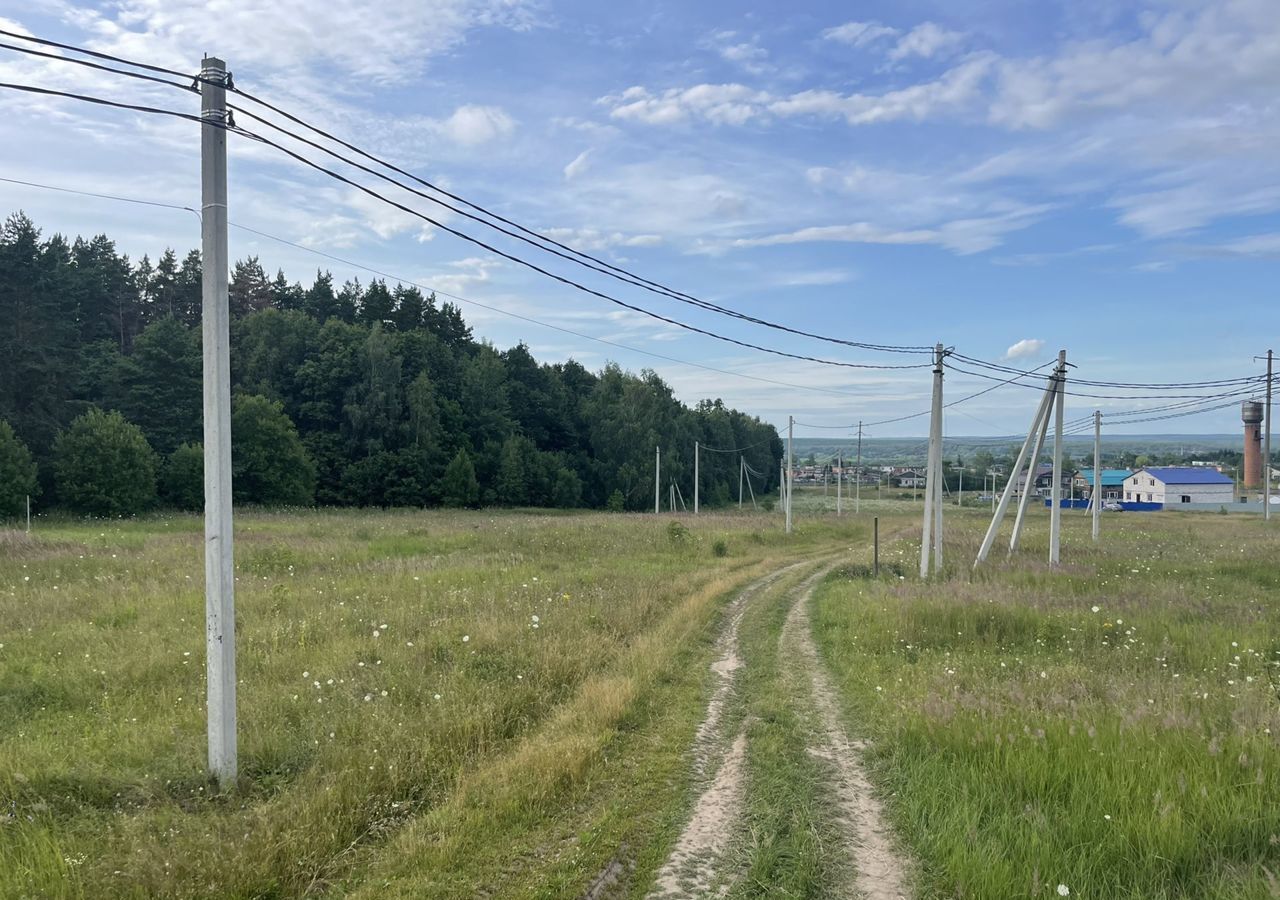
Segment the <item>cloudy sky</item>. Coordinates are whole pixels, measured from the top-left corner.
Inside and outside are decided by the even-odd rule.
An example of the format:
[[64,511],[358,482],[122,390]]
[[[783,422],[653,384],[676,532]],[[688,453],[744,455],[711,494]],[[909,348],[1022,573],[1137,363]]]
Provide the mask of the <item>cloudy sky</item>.
[[[0,0],[0,25],[192,72],[204,52],[225,57],[238,85],[525,225],[680,290],[744,312],[850,340],[918,346],[942,341],[971,356],[1035,367],[1065,348],[1080,377],[1122,381],[1186,381],[1252,374],[1280,319],[1280,21],[1275,0],[1002,0],[827,3],[462,0],[117,1]],[[231,141],[231,221],[492,307],[460,304],[479,335],[503,347],[524,339],[542,359],[656,368],[687,401],[714,395],[784,425],[787,416],[827,424],[888,418],[928,406],[928,371],[847,369],[773,357],[667,326],[558,285],[239,137]],[[0,177],[196,207],[200,197],[196,125],[0,90]],[[132,257],[199,246],[198,223],[192,214],[95,200],[0,183],[0,212],[24,209],[46,232],[107,233]],[[914,358],[842,348],[731,321],[543,257],[547,267],[665,316],[792,353],[892,365]],[[198,112],[197,96],[0,50],[0,78]],[[1026,428],[1036,398],[1031,391],[1008,387],[948,411],[950,434],[1002,434]],[[369,279],[355,268],[233,228],[232,258],[255,256],[308,284],[317,266]],[[1229,410],[1126,430],[1237,431],[1239,415]],[[1160,400],[1074,400],[1069,415],[1158,405]],[[529,258],[536,252],[449,214],[446,222]],[[924,433],[927,418],[879,429],[879,435]],[[949,400],[987,385],[952,374]],[[494,310],[503,310],[623,346],[553,330]],[[396,199],[437,217],[430,204],[401,192]]]

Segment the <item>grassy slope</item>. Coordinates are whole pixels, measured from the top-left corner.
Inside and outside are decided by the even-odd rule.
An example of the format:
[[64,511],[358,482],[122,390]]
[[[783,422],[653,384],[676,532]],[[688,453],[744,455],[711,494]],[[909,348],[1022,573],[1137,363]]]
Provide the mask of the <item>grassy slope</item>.
[[[7,533],[0,559],[0,802],[8,813],[0,827],[0,896],[299,896],[333,888],[385,897],[390,880],[412,897],[488,888],[508,896],[560,896],[578,890],[626,844],[624,889],[656,866],[685,800],[684,748],[700,714],[708,641],[725,592],[764,557],[782,558],[830,545],[832,529],[813,526],[784,546],[775,519],[704,516],[689,539],[672,541],[665,517],[349,513],[242,517],[237,530],[242,785],[235,796],[216,796],[205,781],[199,521],[190,518],[64,526],[43,531],[32,543]],[[726,558],[710,553],[716,537],[729,542]]]
[[1210,515],[1108,516],[1101,548],[1090,543],[1085,516],[1067,516],[1061,571],[1043,566],[1047,514],[1036,517],[1022,556],[988,566],[974,579],[967,572],[986,519],[954,515],[947,524],[951,571],[941,582],[832,580],[818,597],[815,628],[856,730],[874,739],[872,763],[896,824],[923,864],[925,897],[993,898],[1056,896],[1061,883],[1075,896],[1103,898],[1273,898],[1280,895],[1280,708],[1276,662],[1280,660],[1280,572],[1275,565],[1280,536],[1256,521]]

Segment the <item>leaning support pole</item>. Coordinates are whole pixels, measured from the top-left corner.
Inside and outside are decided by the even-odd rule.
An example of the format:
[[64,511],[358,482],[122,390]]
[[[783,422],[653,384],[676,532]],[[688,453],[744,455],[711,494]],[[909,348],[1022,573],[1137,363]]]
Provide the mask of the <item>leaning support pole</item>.
[[1100,447],[1101,427],[1101,411],[1095,411],[1094,418],[1095,431],[1094,452],[1094,484],[1091,496],[1092,516],[1092,538],[1095,543],[1100,540],[1100,520],[1101,504],[1103,499],[1101,477],[1101,451]]
[[1044,392],[1023,445],[1012,469],[1009,481],[1000,497],[988,529],[974,563],[976,569],[988,556],[1008,507],[1016,481],[1016,476],[1023,466],[1035,436],[1040,428],[1042,419],[1046,416],[1054,394],[1054,387],[1051,383]]
[[1017,549],[1025,520],[1025,514],[1029,504],[1036,473],[1047,434],[1049,419],[1049,414],[1047,410],[1040,423],[1036,439],[1027,466],[1024,488],[1019,498],[1018,508],[1009,545],[1009,553],[1013,554]]
[[1055,426],[1051,497],[1049,563],[1054,567],[1060,563],[1062,478],[1062,473],[1064,450],[1064,426],[1065,384],[1067,367],[1065,350],[1060,350],[1056,375]]
[[201,65],[202,272],[203,431],[204,435],[205,563],[208,770],[224,788],[234,785],[237,775],[237,728],[231,440],[230,427],[230,390],[226,138],[228,127],[225,85],[228,79],[224,61],[206,57]]

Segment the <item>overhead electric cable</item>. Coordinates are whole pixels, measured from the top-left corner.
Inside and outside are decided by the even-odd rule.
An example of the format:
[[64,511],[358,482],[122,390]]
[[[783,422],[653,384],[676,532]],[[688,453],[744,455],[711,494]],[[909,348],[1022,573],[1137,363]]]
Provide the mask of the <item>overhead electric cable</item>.
[[414,209],[389,198],[358,182],[254,132],[236,126],[230,130],[261,142],[307,166],[406,213],[421,219],[448,233],[501,257],[589,295],[671,325],[728,343],[778,356],[846,368],[887,370],[892,369],[915,369],[931,367],[931,363],[896,365],[849,362],[793,353],[738,339],[687,323],[634,304],[588,286],[503,250]]
[[[230,104],[228,108],[362,171],[489,228],[573,263],[658,295],[757,325],[839,345],[880,352],[927,353],[933,349],[926,346],[889,345],[849,340],[807,331],[747,314],[680,291],[644,277],[528,228],[411,173],[276,106],[232,85],[231,91],[373,162],[501,223],[497,225],[366,166],[242,107]],[[0,46],[12,50],[146,80],[186,90],[188,86],[141,74],[27,48],[5,44]],[[15,37],[90,55],[141,68],[182,76],[182,73],[74,46],[32,37],[0,29],[0,34]],[[204,80],[195,75],[192,83]]]
[[[662,354],[577,331],[432,287],[426,284],[385,272],[351,260],[309,247],[233,221],[228,221],[231,227],[253,234],[314,255],[400,283],[414,286],[439,296],[562,333],[616,348],[673,363],[725,375],[788,388],[862,398],[864,394],[819,386],[798,384],[715,367]],[[189,212],[200,218],[199,212],[190,207],[156,201],[94,192],[4,177],[0,177],[0,182],[94,198]]]
[[594,289],[502,250],[384,196],[271,140],[244,129],[206,121],[198,116],[171,110],[125,103],[72,92],[1,82],[0,87],[39,94],[68,98],[105,106],[153,114],[166,115],[225,129],[267,145],[302,163],[407,213],[422,219],[444,231],[509,260],[590,295],[665,323],[717,340],[777,356],[845,368],[886,370],[927,368],[929,363],[901,365],[858,363],[820,358],[772,348],[717,333],[649,310]]

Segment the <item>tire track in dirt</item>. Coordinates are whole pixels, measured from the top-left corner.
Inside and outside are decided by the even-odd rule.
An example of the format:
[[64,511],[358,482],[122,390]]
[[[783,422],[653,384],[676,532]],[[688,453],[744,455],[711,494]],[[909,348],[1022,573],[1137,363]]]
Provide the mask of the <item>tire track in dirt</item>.
[[814,712],[814,740],[808,752],[829,763],[832,796],[839,812],[835,820],[845,836],[852,892],[866,900],[909,900],[912,895],[909,889],[912,866],[906,856],[900,853],[861,761],[862,741],[851,741],[842,725],[836,695],[812,635],[809,605],[826,569],[809,578],[792,593],[794,599],[778,646],[799,690],[805,690]]
[[695,735],[693,768],[696,777],[705,780],[715,771],[699,796],[691,816],[659,872],[649,900],[672,900],[676,898],[723,896],[733,884],[736,873],[730,871],[727,859],[735,829],[740,825],[746,786],[745,780],[746,732],[744,727],[730,740],[724,721],[725,710],[732,696],[736,672],[745,665],[739,654],[738,630],[749,601],[806,562],[787,565],[747,585],[735,598],[728,608],[726,621],[717,640],[715,661],[709,667],[717,680],[703,720]]

